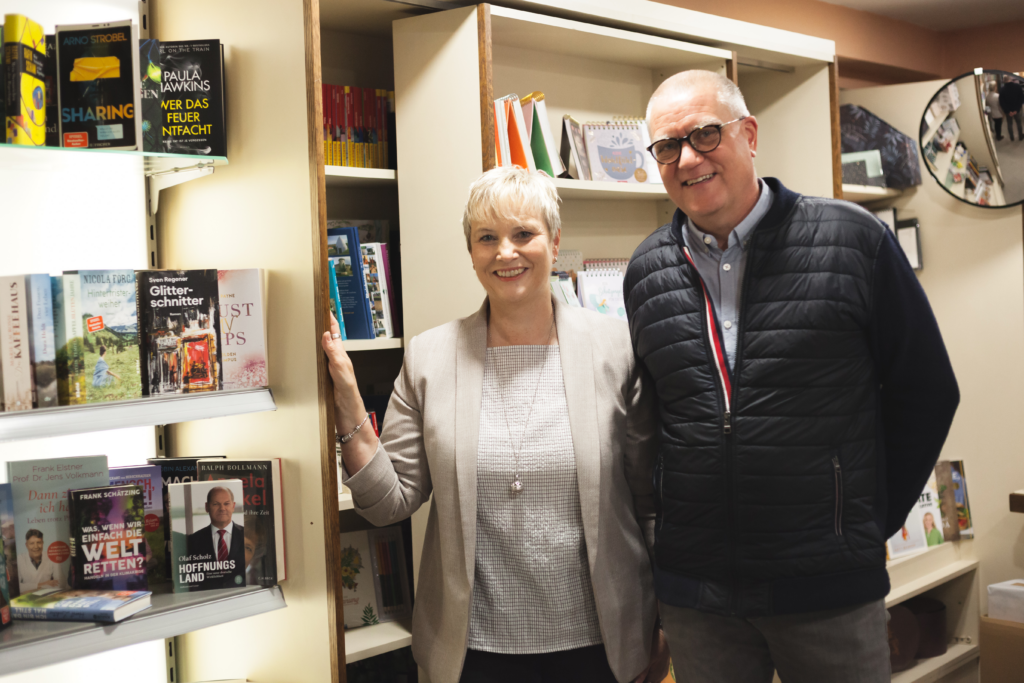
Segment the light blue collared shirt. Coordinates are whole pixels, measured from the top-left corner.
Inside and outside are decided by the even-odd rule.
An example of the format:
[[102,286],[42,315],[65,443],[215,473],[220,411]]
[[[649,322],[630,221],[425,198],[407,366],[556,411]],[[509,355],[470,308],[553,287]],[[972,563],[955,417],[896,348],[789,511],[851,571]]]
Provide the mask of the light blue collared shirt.
[[687,219],[682,230],[685,244],[689,249],[699,274],[703,280],[718,317],[724,337],[725,352],[731,369],[734,365],[740,322],[739,318],[743,278],[750,233],[770,209],[773,199],[773,193],[766,183],[759,180],[761,191],[754,208],[733,230],[729,235],[727,247],[724,251],[720,249],[716,237],[702,232]]

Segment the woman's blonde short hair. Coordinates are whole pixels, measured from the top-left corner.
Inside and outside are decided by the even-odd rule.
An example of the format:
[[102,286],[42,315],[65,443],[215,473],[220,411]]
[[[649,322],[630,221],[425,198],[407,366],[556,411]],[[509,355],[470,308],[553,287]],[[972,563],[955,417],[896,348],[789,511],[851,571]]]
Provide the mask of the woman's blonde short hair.
[[497,167],[486,172],[470,186],[469,198],[465,207],[463,221],[467,249],[471,249],[470,235],[472,223],[491,222],[497,219],[520,219],[526,217],[539,217],[546,225],[550,238],[554,241],[560,234],[561,225],[558,194],[554,184],[548,176],[539,172],[532,172],[516,166],[506,167]]

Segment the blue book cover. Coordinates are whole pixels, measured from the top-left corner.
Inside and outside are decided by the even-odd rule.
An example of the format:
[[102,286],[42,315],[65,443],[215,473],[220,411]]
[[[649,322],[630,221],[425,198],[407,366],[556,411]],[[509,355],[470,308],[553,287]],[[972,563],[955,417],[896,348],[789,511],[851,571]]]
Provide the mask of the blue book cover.
[[111,467],[109,473],[110,486],[137,485],[143,488],[144,520],[144,536],[146,543],[146,557],[147,575],[150,586],[167,580],[166,563],[165,525],[162,469],[155,465]]
[[0,484],[0,540],[3,544],[3,553],[6,564],[6,575],[9,583],[8,590],[11,598],[16,597],[20,594],[18,574],[17,547],[15,536],[14,509],[10,483]]
[[328,249],[328,260],[335,272],[345,328],[349,339],[370,339],[374,338],[362,267],[361,251],[357,227],[337,227],[327,229]]
[[35,407],[40,408],[54,407],[58,405],[56,362],[56,341],[54,315],[50,276],[46,274],[26,275],[26,289],[28,293],[28,303],[30,332],[29,343],[31,368],[35,386]]
[[50,588],[24,594],[12,600],[11,609],[14,619],[33,620],[87,621],[97,621],[111,623],[121,620],[149,606],[152,593],[147,591],[81,590],[77,589],[63,590]]
[[328,269],[329,275],[329,284],[331,305],[331,309],[338,324],[342,341],[348,338],[346,332],[338,290],[338,283],[335,270],[333,265]]

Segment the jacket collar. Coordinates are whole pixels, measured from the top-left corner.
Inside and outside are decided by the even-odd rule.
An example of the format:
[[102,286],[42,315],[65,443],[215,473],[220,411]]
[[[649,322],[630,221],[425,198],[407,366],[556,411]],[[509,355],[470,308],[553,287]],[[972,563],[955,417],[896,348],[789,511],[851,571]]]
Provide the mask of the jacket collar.
[[[785,187],[777,178],[766,177],[761,179],[766,183],[773,193],[773,200],[771,206],[765,215],[752,230],[752,236],[756,236],[759,231],[774,230],[790,215],[802,196]],[[681,247],[686,244],[682,233],[686,220],[686,215],[678,207],[673,216],[670,231],[673,237]]]

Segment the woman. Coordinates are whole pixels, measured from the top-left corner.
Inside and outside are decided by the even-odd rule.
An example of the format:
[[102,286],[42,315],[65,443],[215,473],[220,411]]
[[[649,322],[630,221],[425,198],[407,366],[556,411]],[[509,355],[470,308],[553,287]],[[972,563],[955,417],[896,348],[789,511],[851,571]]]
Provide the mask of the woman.
[[926,512],[923,517],[923,524],[926,537],[927,546],[930,547],[943,543],[944,537],[942,531],[936,528],[934,517],[931,512]]
[[322,339],[334,384],[337,430],[342,436],[343,471],[358,513],[376,525],[393,524],[411,515],[434,494],[423,547],[413,622],[413,653],[433,683],[520,681],[637,681],[662,679],[668,661],[662,637],[654,628],[656,610],[649,556],[655,516],[652,480],[655,415],[651,395],[633,359],[627,327],[622,322],[553,301],[548,278],[561,241],[557,191],[546,176],[508,167],[491,170],[472,185],[463,223],[473,267],[488,296],[478,313],[428,331],[408,341],[404,363],[389,404],[381,440],[366,426],[366,411],[335,323]]

